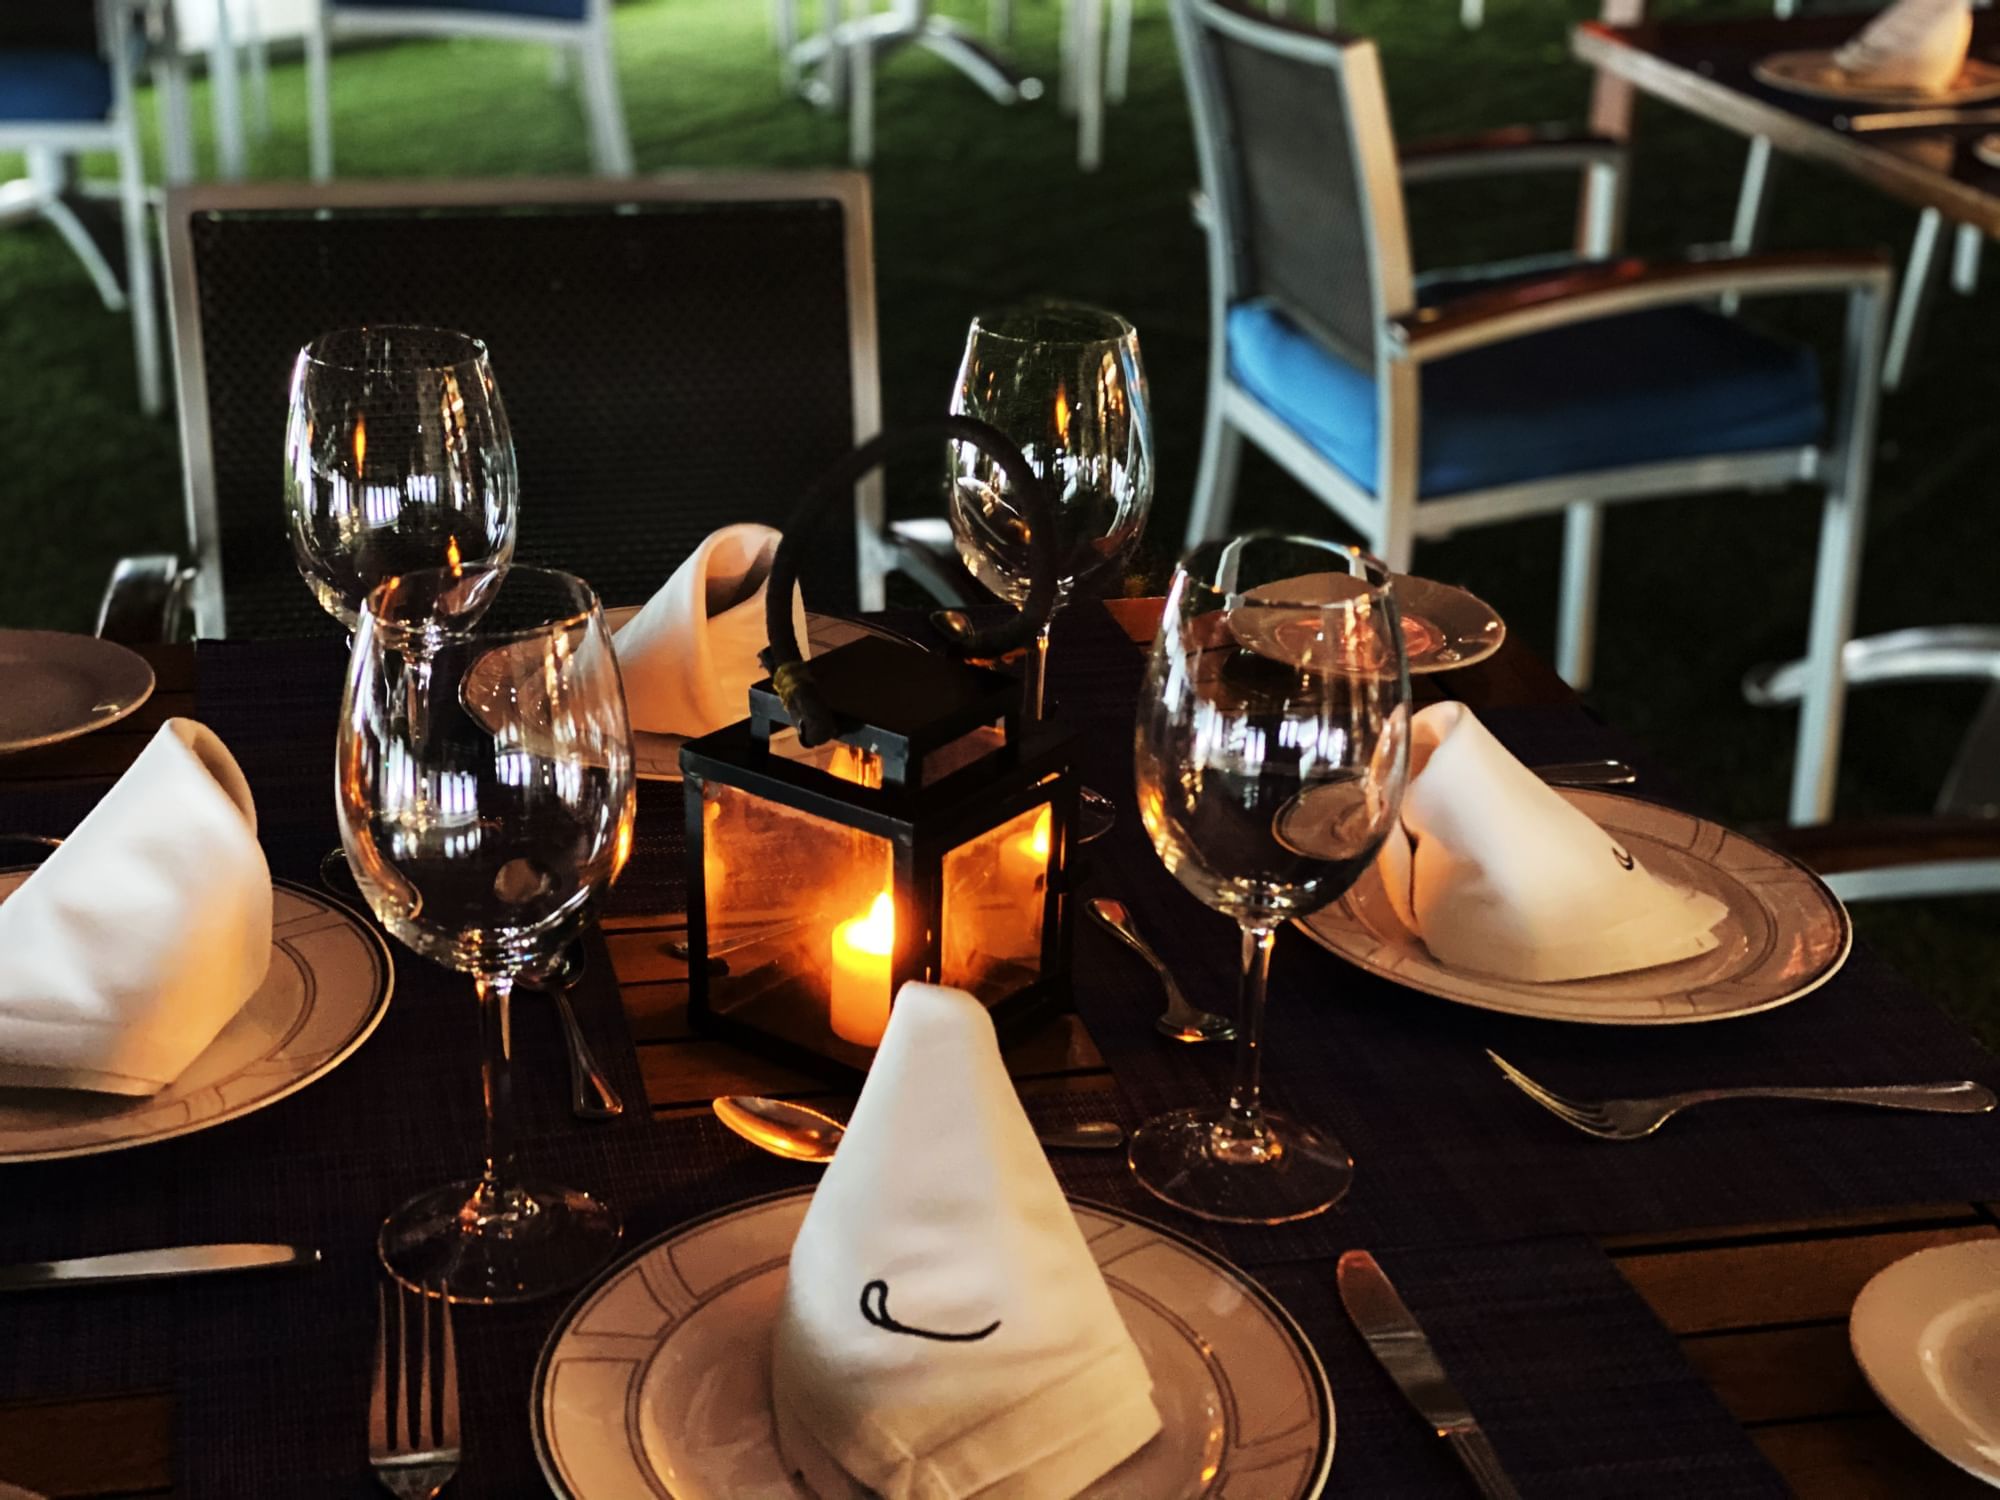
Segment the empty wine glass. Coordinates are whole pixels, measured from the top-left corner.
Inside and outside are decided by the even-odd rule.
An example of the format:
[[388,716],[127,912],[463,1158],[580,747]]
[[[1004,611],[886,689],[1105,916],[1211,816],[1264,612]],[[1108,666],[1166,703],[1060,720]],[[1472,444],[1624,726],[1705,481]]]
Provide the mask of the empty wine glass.
[[614,1212],[583,1191],[514,1180],[510,1137],[510,1003],[522,971],[547,964],[578,934],[629,852],[635,807],[632,753],[622,682],[595,594],[571,575],[528,567],[421,570],[390,579],[367,596],[352,647],[338,739],[335,797],[345,852],[367,902],[392,936],[422,956],[472,975],[479,1002],[486,1142],[483,1175],[427,1191],[397,1209],[380,1230],[379,1253],[389,1271],[411,1288],[438,1288],[453,1301],[498,1302],[525,1299],[575,1283],[609,1256],[621,1232]]
[[[1077,591],[1120,566],[1140,540],[1154,491],[1150,403],[1135,329],[1118,314],[1078,304],[1044,300],[978,316],[971,324],[950,411],[984,420],[1013,439],[1048,490],[1058,536],[1058,587],[1052,617]],[[1026,521],[1002,473],[989,455],[969,444],[952,444],[949,509],[956,549],[969,572],[991,592],[1019,606],[1030,587]],[[1031,718],[1043,717],[1049,629],[1045,622],[1027,661],[1026,702]],[[1086,841],[1109,830],[1115,808],[1101,793],[1083,790],[1077,835]]]
[[424,327],[370,326],[324,334],[301,349],[293,364],[286,440],[285,497],[289,531],[298,568],[320,604],[352,633],[364,598],[374,586],[406,570],[508,562],[516,545],[518,481],[510,429],[484,343],[460,333]]
[[1135,754],[1141,816],[1163,864],[1201,901],[1238,922],[1243,935],[1236,1076],[1225,1107],[1177,1111],[1146,1122],[1129,1143],[1129,1160],[1140,1182],[1159,1197],[1197,1215],[1227,1222],[1276,1223],[1320,1213],[1345,1194],[1353,1163],[1338,1139],[1261,1107],[1260,1054],[1269,963],[1277,924],[1317,911],[1344,893],[1371,862],[1400,809],[1407,774],[1410,702],[1407,666],[1389,575],[1382,565],[1355,549],[1306,539],[1255,535],[1197,548],[1176,570],[1140,699]]

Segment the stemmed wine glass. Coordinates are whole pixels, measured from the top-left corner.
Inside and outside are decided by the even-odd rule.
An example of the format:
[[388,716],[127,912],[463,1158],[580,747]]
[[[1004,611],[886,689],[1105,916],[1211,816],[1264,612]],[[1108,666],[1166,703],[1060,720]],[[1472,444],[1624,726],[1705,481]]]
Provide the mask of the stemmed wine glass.
[[[1060,609],[1078,589],[1118,567],[1138,544],[1150,508],[1154,487],[1150,402],[1135,329],[1118,314],[1074,303],[1040,301],[978,316],[971,324],[950,411],[985,420],[1013,439],[1048,490],[1058,533],[1058,585],[1054,609]],[[988,454],[968,444],[952,444],[949,509],[956,549],[969,571],[987,590],[1019,606],[1030,587],[1026,522],[1003,474]],[[1038,721],[1044,714],[1049,627],[1045,623],[1028,658],[1026,692],[1027,714]],[[1085,788],[1079,810],[1079,838],[1087,840],[1109,830],[1114,810],[1109,798]]]
[[1226,1222],[1277,1223],[1321,1213],[1345,1194],[1353,1161],[1338,1140],[1310,1125],[1264,1109],[1260,1101],[1260,1053],[1269,965],[1277,924],[1317,911],[1344,893],[1367,867],[1399,814],[1408,765],[1410,693],[1405,653],[1388,570],[1354,548],[1302,538],[1255,534],[1198,548],[1176,570],[1140,699],[1135,754],[1141,818],[1165,867],[1205,904],[1237,921],[1243,933],[1236,1075],[1226,1106],[1173,1112],[1148,1121],[1131,1140],[1128,1160],[1141,1183],[1161,1198],[1197,1215]]
[[514,1180],[509,1125],[510,1002],[523,971],[550,963],[581,930],[630,850],[635,805],[633,760],[621,677],[595,594],[571,575],[534,568],[484,566],[403,573],[374,589],[363,606],[352,647],[338,737],[335,797],[345,852],[366,901],[392,936],[426,958],[472,975],[480,1006],[486,1142],[483,1175],[427,1191],[397,1209],[380,1230],[379,1253],[389,1271],[412,1289],[439,1288],[452,1301],[518,1301],[575,1283],[607,1258],[621,1233],[616,1214],[584,1192]]

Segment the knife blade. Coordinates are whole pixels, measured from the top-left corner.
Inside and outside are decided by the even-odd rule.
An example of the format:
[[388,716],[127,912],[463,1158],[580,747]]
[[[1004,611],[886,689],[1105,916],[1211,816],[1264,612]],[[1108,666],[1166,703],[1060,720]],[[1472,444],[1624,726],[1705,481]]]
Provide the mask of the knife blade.
[[220,1243],[152,1249],[67,1259],[0,1266],[0,1293],[43,1290],[88,1283],[105,1284],[137,1282],[188,1276],[318,1265],[321,1258],[318,1249],[271,1243]]
[[1893,111],[1835,117],[1835,127],[1851,134],[1912,129],[1933,129],[2000,125],[2000,109],[1968,109],[1933,108]]
[[1371,1351],[1412,1406],[1450,1446],[1487,1500],[1519,1500],[1518,1492],[1503,1471],[1499,1459],[1464,1400],[1448,1378],[1424,1332],[1372,1255],[1364,1250],[1352,1250],[1341,1255],[1337,1268],[1338,1288],[1345,1310]]

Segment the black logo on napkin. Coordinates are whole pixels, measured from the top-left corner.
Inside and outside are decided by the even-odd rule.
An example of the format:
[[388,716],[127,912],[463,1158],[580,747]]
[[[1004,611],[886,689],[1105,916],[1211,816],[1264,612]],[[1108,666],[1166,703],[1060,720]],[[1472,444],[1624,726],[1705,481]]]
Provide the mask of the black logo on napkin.
[[888,1282],[878,1279],[867,1283],[862,1290],[859,1309],[867,1322],[888,1332],[945,1342],[964,1343],[980,1341],[992,1335],[1001,1325],[999,1319],[974,1332],[946,1332],[920,1328],[904,1324],[893,1318],[888,1311]]
[[1614,843],[1611,848],[1615,858],[1624,871],[1632,871],[1635,867],[1634,858],[1624,849]]

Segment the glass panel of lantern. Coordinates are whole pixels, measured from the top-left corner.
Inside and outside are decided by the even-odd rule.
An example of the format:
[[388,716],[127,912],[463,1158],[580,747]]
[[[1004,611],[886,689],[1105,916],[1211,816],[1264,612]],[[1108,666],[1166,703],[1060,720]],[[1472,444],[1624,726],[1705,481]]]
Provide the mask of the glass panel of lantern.
[[1005,1036],[1066,997],[1071,916],[1063,891],[1076,794],[1069,737],[1052,725],[1023,726],[1018,681],[878,635],[839,648],[812,662],[813,675],[840,727],[837,740],[805,750],[768,681],[752,689],[750,719],[689,743],[682,750],[689,864],[690,1016],[696,1029],[838,1077],[867,1069],[900,984],[921,978],[965,988],[987,1005]]

